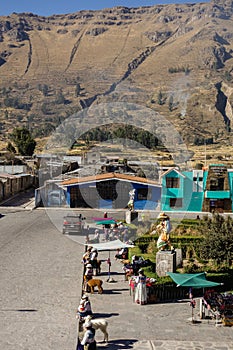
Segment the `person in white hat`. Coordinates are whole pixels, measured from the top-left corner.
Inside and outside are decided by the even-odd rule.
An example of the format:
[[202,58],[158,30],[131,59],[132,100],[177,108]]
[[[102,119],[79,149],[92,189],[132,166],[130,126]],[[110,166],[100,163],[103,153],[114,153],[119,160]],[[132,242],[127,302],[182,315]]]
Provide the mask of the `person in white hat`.
[[97,275],[98,261],[97,262],[98,254],[98,250],[96,248],[92,248],[90,256],[90,263],[91,263],[94,270],[93,274]]
[[78,316],[80,321],[83,321],[88,314],[87,315],[87,311],[85,305],[85,301],[83,300],[81,300],[79,306],[78,305],[77,316]]
[[84,288],[85,292],[90,292],[90,289],[87,283],[91,278],[92,280],[93,274],[93,268],[91,263],[88,263],[86,266],[85,272],[84,275]]
[[86,315],[91,315],[93,314],[90,301],[87,295],[84,294],[81,299],[80,303],[82,303],[83,301],[84,304]]
[[87,321],[89,322],[85,322],[84,325],[85,332],[82,340],[81,343],[84,347],[84,350],[96,350],[95,332],[94,327],[93,329],[91,321]]

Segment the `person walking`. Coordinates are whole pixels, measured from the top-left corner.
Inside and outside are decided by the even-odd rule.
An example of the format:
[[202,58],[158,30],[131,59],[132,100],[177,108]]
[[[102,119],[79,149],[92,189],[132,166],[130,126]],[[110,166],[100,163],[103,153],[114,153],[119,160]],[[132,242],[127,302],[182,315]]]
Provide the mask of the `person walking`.
[[147,304],[147,298],[146,281],[146,277],[143,270],[141,269],[138,270],[139,274],[135,279],[136,284],[135,297],[135,302],[138,304],[142,305]]
[[95,331],[92,325],[91,321],[87,321],[89,322],[84,323],[84,330],[85,330],[83,338],[80,344],[84,346],[84,350],[95,350],[97,349],[96,345],[95,336]]

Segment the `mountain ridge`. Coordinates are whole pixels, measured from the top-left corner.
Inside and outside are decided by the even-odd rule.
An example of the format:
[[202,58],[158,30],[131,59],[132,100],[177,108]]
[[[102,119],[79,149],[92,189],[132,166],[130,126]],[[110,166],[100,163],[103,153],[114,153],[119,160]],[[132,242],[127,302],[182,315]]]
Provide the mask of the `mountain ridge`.
[[7,141],[8,135],[15,126],[26,125],[31,129],[36,137],[42,138],[48,136],[54,128],[71,115],[95,104],[112,102],[128,102],[143,105],[159,113],[173,123],[188,145],[201,144],[207,139],[212,139],[214,143],[230,143],[232,139],[231,127],[233,119],[233,1],[212,1],[208,3],[159,5],[137,8],[117,7],[96,11],[82,11],[70,14],[45,17],[28,13],[14,14],[0,17],[0,139],[4,145]]

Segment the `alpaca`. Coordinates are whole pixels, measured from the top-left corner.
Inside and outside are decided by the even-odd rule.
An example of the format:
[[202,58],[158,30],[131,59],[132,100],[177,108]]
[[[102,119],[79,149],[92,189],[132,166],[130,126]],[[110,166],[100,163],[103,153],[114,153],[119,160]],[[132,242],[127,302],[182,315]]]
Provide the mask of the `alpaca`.
[[98,293],[101,294],[103,293],[103,289],[102,287],[103,281],[99,279],[91,279],[87,281],[87,284],[90,288],[92,295],[94,292],[94,288],[97,287],[98,287]]
[[104,341],[108,342],[108,334],[107,329],[108,323],[106,319],[102,318],[100,318],[92,319],[92,316],[88,315],[89,316],[85,317],[85,323],[89,321],[91,321],[92,325],[92,327],[96,330],[100,329],[103,332],[104,336]]

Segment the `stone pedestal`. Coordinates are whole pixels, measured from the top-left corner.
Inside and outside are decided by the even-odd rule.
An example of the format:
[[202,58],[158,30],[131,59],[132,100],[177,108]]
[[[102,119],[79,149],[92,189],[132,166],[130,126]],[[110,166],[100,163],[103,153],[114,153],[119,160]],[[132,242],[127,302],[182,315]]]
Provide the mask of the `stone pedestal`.
[[176,253],[174,250],[173,252],[169,251],[158,251],[156,255],[156,272],[159,277],[167,276],[167,272],[175,272],[176,270]]
[[138,222],[138,212],[134,211],[127,211],[126,214],[126,223],[130,224],[132,223],[137,224]]

